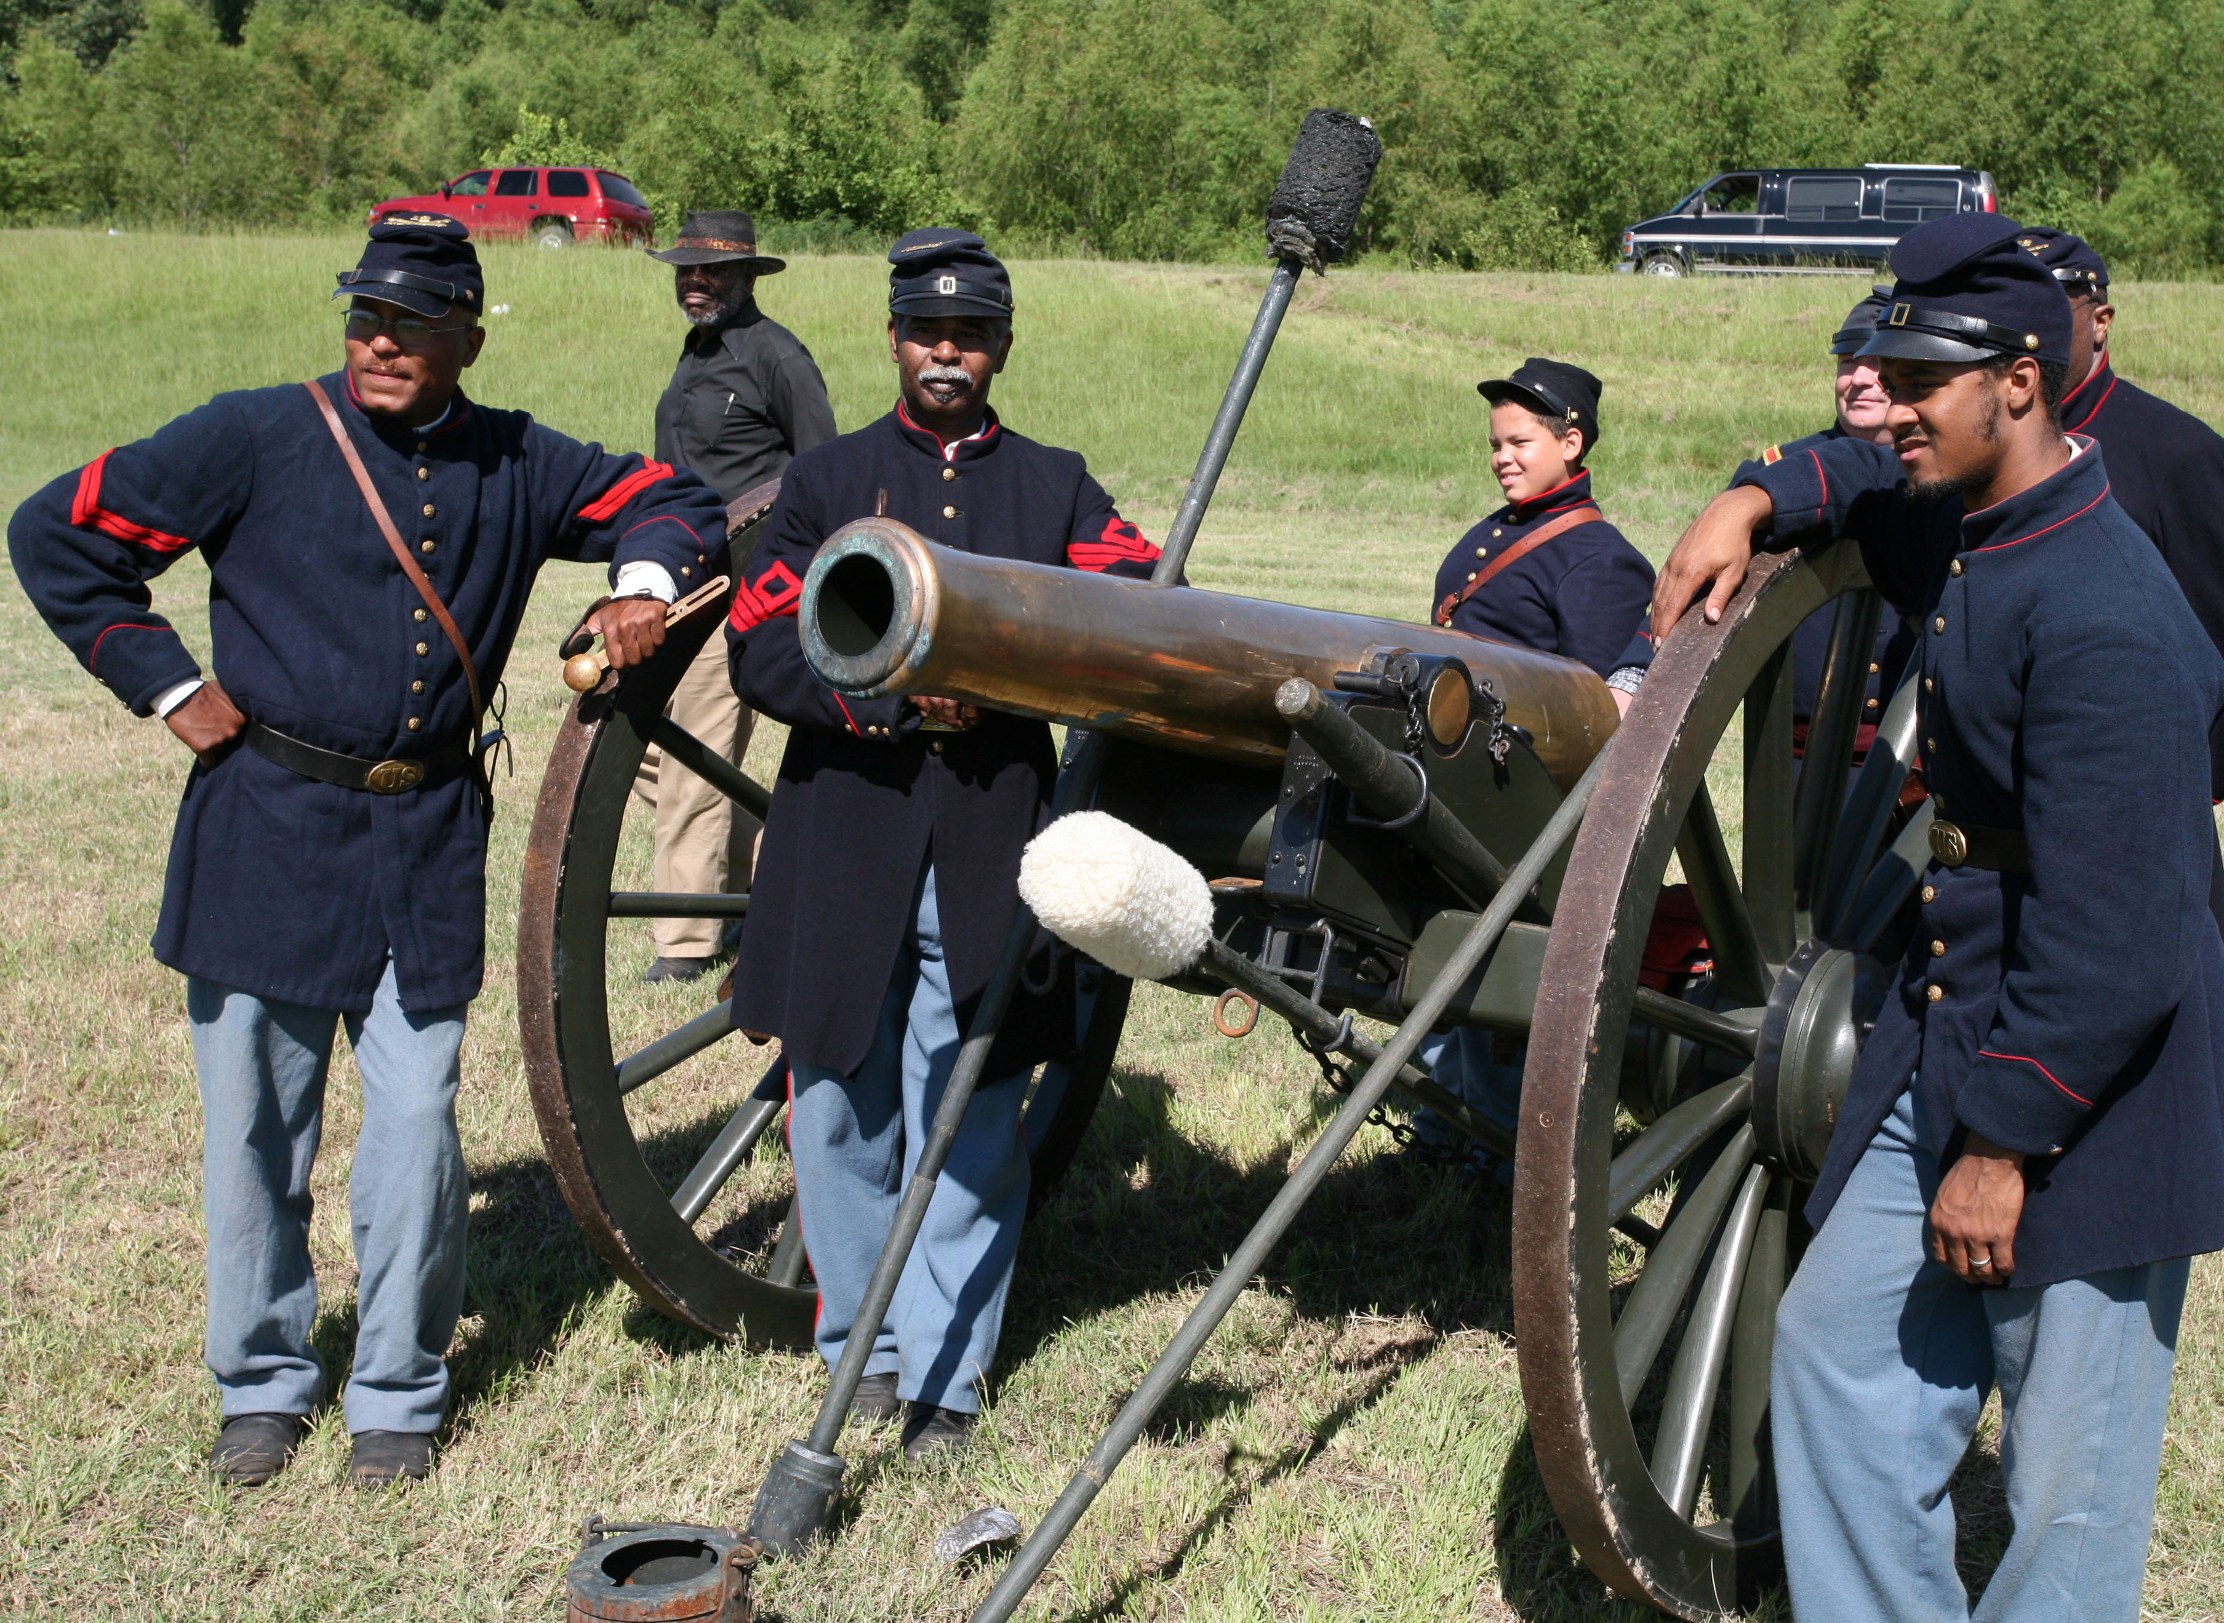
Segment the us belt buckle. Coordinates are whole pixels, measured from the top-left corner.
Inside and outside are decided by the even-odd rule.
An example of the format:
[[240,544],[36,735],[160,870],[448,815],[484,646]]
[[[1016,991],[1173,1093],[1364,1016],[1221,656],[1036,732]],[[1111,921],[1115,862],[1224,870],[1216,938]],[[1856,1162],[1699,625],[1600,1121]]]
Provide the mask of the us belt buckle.
[[367,774],[365,786],[371,792],[382,795],[391,795],[408,791],[418,786],[425,774],[423,763],[414,760],[388,759],[380,762],[370,768]]
[[1941,819],[1934,821],[1929,831],[1928,840],[1933,855],[1946,866],[1957,867],[1966,862],[1969,854],[1968,840],[1964,831],[1955,824]]

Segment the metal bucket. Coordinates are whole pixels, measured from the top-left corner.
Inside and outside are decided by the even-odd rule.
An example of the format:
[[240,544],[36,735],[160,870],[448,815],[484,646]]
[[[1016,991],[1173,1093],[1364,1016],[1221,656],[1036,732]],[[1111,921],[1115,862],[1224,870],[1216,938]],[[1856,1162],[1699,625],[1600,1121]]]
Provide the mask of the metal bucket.
[[567,1623],[750,1623],[753,1613],[751,1583],[760,1552],[756,1540],[728,1529],[681,1524],[608,1524],[598,1515],[589,1517],[582,1528],[582,1548],[567,1570]]

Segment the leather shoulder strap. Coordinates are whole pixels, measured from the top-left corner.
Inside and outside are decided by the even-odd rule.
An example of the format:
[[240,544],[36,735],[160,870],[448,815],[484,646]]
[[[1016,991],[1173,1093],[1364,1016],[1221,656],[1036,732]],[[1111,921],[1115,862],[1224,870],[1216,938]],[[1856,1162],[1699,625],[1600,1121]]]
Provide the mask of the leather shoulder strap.
[[1584,524],[1604,519],[1602,512],[1594,506],[1587,505],[1572,510],[1529,534],[1504,550],[1460,590],[1447,596],[1437,607],[1436,625],[1449,626],[1456,608],[1479,591],[1508,566],[1567,531]]
[[365,503],[406,578],[410,581],[458,656],[466,680],[472,706],[474,737],[486,710],[473,658],[453,617],[416,561],[412,558],[346,430],[344,423],[320,382],[313,379],[302,384],[316,404],[355,481]]

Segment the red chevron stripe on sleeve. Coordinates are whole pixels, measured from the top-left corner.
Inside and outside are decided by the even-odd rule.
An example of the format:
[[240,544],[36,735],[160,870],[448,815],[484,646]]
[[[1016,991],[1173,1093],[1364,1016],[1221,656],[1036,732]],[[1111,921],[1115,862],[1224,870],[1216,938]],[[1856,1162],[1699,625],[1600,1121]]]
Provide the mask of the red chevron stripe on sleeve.
[[1069,563],[1085,571],[1100,572],[1117,563],[1128,562],[1152,563],[1160,557],[1160,549],[1145,539],[1134,524],[1114,514],[1107,521],[1099,538],[1070,542],[1067,551]]
[[617,482],[601,496],[581,509],[577,518],[593,523],[600,523],[612,517],[637,495],[649,486],[671,476],[674,470],[671,466],[653,461],[645,461],[639,469]]
[[796,614],[803,586],[784,562],[775,561],[754,583],[744,582],[737,587],[729,613],[729,626],[737,634],[746,633],[768,619]]
[[166,554],[188,549],[194,544],[191,539],[135,523],[100,505],[100,494],[106,464],[112,451],[102,454],[81,471],[71,510],[71,522],[74,527],[94,529],[113,538]]

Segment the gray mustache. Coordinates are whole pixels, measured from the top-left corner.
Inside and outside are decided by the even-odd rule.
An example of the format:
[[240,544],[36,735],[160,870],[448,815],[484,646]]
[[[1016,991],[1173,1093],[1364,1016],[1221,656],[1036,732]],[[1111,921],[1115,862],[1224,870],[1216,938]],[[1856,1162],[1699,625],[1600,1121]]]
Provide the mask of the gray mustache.
[[961,367],[945,367],[931,364],[922,368],[918,376],[922,384],[945,382],[969,387],[971,381],[970,374]]

